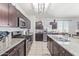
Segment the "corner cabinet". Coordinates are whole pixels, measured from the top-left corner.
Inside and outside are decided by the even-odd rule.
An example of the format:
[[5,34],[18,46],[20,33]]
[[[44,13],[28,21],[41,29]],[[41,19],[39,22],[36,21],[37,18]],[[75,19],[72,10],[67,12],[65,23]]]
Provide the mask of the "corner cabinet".
[[49,51],[52,56],[74,56],[70,53],[65,49],[52,39],[48,36],[47,37],[47,47]]

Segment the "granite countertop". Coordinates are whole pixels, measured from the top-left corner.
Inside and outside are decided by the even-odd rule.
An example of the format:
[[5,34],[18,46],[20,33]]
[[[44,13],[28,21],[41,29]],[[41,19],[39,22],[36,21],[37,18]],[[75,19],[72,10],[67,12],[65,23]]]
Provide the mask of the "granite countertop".
[[67,38],[71,41],[67,42],[62,42],[58,41],[55,37],[64,37],[61,35],[47,35],[56,42],[65,49],[73,55],[75,56],[79,56],[79,39],[77,38],[69,37]]
[[6,52],[17,45],[18,44],[24,40],[26,39],[22,38],[11,38],[13,39],[6,38],[5,42],[0,41],[0,55],[4,54]]

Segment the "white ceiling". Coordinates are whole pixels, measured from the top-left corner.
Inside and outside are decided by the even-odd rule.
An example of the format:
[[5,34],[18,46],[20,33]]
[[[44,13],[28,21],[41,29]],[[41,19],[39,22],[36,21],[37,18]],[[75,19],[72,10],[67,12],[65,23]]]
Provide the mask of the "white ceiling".
[[17,3],[18,6],[24,10],[27,15],[33,15],[34,13],[34,8],[32,3]]
[[[48,4],[49,5],[45,4],[47,5],[45,9],[44,16],[57,17],[79,17],[79,3],[52,3]],[[37,15],[37,14],[38,10],[37,12],[38,4],[26,3],[18,3],[18,4],[27,14],[28,15]]]
[[49,6],[47,12],[50,16],[61,17],[79,17],[79,3],[57,3],[53,4],[49,4]]

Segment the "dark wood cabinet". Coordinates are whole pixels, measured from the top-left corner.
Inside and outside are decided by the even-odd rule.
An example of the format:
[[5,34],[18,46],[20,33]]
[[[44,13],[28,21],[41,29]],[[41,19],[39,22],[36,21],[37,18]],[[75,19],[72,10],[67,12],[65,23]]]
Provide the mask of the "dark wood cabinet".
[[9,54],[7,55],[9,56],[18,56],[18,54],[17,49],[15,49]]
[[52,43],[54,43],[53,48],[54,52],[53,50],[53,55],[55,56],[59,56],[59,53],[61,53],[59,50],[60,46],[55,42]]
[[0,26],[8,26],[8,3],[0,3]]
[[47,47],[51,54],[52,54],[52,40],[48,37],[47,36],[48,41],[47,39],[48,43],[47,41]]
[[26,56],[24,54],[26,53],[25,50],[26,47],[24,47],[24,43],[25,45],[24,41],[22,42],[8,51],[1,56]]
[[65,49],[52,39],[51,38],[47,36],[47,47],[49,51],[52,56],[74,56],[70,53]]
[[9,15],[9,26],[12,27],[16,27],[17,25],[17,10],[13,5],[9,3],[9,13],[8,11]]
[[18,45],[16,49],[17,49],[17,55],[20,56],[24,56],[24,42],[22,43],[19,45]]
[[17,10],[16,9],[12,4],[8,3],[0,3],[0,26],[5,26],[16,27],[17,25]]
[[[0,3],[0,26],[4,26],[13,27],[18,27],[18,19],[20,18],[24,19],[26,24],[25,28],[31,29],[29,28],[31,28],[31,24],[30,20],[26,17],[14,6],[10,3]],[[25,24],[24,23],[24,25],[25,25]]]

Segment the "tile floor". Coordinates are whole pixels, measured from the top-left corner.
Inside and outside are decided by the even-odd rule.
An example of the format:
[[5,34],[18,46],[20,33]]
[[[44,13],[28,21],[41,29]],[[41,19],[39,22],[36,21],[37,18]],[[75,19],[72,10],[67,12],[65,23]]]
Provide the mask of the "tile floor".
[[28,55],[29,56],[51,56],[50,53],[47,48],[47,42],[38,41],[34,41],[36,42],[33,42],[31,49]]

